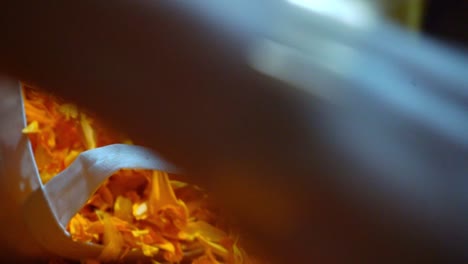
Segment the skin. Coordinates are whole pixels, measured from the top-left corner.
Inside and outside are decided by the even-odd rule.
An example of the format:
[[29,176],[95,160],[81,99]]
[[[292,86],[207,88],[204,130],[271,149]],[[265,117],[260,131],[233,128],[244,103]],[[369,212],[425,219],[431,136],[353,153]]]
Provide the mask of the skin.
[[[281,88],[285,85],[260,75],[241,62],[242,41],[213,28],[197,18],[172,7],[152,4],[148,1],[86,1],[18,1],[0,2],[0,28],[3,36],[0,45],[0,72],[45,88],[94,111],[115,128],[127,132],[138,143],[152,148],[188,172],[195,182],[199,182],[213,192],[237,223],[242,226],[253,248],[278,263],[438,263],[439,253],[435,245],[409,233],[408,228],[398,217],[385,217],[375,208],[369,208],[352,199],[348,199],[333,186],[328,176],[344,174],[339,157],[329,151],[314,125],[321,115],[315,106],[322,103],[304,92]],[[387,215],[393,215],[390,207]]]

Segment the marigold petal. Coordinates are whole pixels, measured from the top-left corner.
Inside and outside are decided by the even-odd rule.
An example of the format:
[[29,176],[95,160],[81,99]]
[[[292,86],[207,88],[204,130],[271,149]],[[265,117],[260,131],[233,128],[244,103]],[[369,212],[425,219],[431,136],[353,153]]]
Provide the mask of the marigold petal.
[[132,213],[136,220],[142,220],[147,218],[148,216],[148,207],[147,202],[142,202],[144,203],[134,204],[133,203]]
[[94,129],[92,128],[90,119],[83,113],[81,113],[81,117],[80,122],[83,133],[84,136],[87,149],[92,149],[96,148],[96,144],[95,135]]
[[92,233],[88,232],[88,229],[91,224],[91,222],[80,214],[76,214],[70,221],[68,225],[68,229],[70,234],[74,240],[78,240],[84,242],[88,242],[93,240],[97,237]]
[[171,186],[173,189],[177,189],[185,187],[187,187],[189,184],[185,182],[175,180],[171,180],[170,182]]
[[133,205],[131,200],[127,198],[122,196],[118,196],[115,201],[114,206],[114,215],[119,218],[123,220],[128,222],[132,222],[133,216],[132,207]]
[[147,235],[150,233],[149,230],[145,229],[146,230],[135,230],[131,231],[131,232],[134,237],[138,237],[142,236]]
[[101,211],[96,212],[100,219],[103,223],[104,227],[103,240],[103,245],[104,247],[99,257],[102,261],[111,261],[119,259],[123,250],[124,242],[121,234],[113,223],[110,215],[106,213]]
[[206,253],[193,261],[192,264],[220,264],[213,255],[211,251],[207,250]]
[[24,128],[23,127],[22,133],[27,134],[38,133],[40,131],[39,127],[39,123],[35,120],[30,123]]
[[177,233],[188,223],[188,210],[183,202],[183,201],[177,199],[170,184],[167,173],[155,171],[153,175],[152,187],[148,202],[149,215],[148,220],[160,227],[165,234],[171,236],[177,236]]
[[158,171],[154,171],[153,174],[151,194],[150,193],[149,201],[150,209],[151,213],[154,213],[161,209],[162,207],[170,204],[175,205],[180,205],[179,201],[176,197],[169,180],[167,173]]
[[64,115],[66,119],[67,120],[69,120],[71,118],[77,118],[78,116],[78,108],[73,104],[63,104],[58,107],[58,111]]
[[176,251],[176,249],[173,243],[169,242],[164,242],[166,243],[156,244],[159,248],[171,253],[175,253]]
[[[163,254],[164,259],[172,263],[179,263],[183,258],[184,257],[183,252],[181,248],[180,243],[173,243],[175,244],[170,243],[174,248],[174,250],[166,250]],[[159,246],[160,248],[162,247],[160,246]]]
[[148,257],[153,257],[157,254],[159,253],[159,248],[155,246],[152,246],[144,244],[141,247],[143,254]]
[[229,255],[229,251],[221,245],[217,243],[210,241],[207,239],[201,236],[197,237],[197,238],[200,243],[201,244],[206,248],[210,250],[215,254],[224,258],[227,258]]
[[179,239],[192,241],[198,237],[202,237],[206,240],[217,242],[221,241],[221,240],[228,235],[223,231],[203,221],[198,221],[194,222],[189,222],[183,230],[179,234]]
[[80,152],[75,150],[71,150],[67,155],[64,160],[64,166],[67,167],[75,160],[80,153]]

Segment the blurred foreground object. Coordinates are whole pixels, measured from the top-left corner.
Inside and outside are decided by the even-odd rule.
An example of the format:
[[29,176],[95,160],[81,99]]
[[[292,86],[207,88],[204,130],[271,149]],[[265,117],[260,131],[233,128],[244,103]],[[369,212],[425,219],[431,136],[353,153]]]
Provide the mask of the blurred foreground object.
[[[14,41],[1,43],[6,71],[49,88],[101,113],[103,117],[145,142],[208,183],[227,207],[269,252],[285,262],[308,263],[314,260],[324,263],[421,263],[430,260],[442,263],[461,263],[468,257],[465,248],[468,243],[466,183],[468,128],[465,105],[468,69],[466,55],[390,24],[371,8],[346,1],[222,1],[208,0],[192,2],[174,0],[169,2],[115,1],[112,6],[94,1],[60,4],[43,1],[39,4],[30,3],[15,10],[36,22],[25,26],[24,19],[11,15],[2,17],[7,25],[15,29],[8,33]],[[110,92],[114,97],[113,101],[103,105]],[[29,39],[42,39],[35,45],[29,45]],[[73,47],[80,46],[79,54]]]

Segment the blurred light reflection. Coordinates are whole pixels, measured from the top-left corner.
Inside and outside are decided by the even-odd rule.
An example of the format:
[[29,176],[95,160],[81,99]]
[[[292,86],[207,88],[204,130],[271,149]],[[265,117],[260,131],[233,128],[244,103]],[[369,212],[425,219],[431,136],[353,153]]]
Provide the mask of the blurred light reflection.
[[354,1],[332,0],[286,0],[295,5],[323,15],[332,17],[341,21],[348,24],[355,26],[366,26],[374,22],[375,18],[376,18],[375,13],[371,5],[366,1]]

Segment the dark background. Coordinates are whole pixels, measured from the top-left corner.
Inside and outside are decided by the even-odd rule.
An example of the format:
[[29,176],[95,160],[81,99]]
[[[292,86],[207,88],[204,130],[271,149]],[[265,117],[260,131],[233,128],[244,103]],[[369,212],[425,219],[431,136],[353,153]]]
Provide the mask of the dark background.
[[468,0],[427,0],[424,20],[423,27],[423,31],[429,35],[436,38],[453,44],[468,50]]

